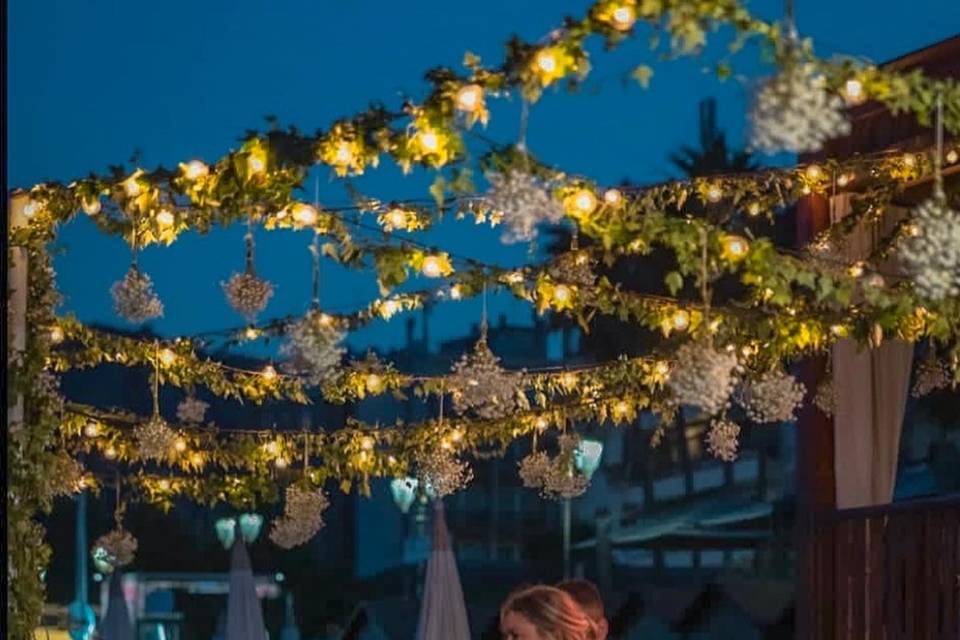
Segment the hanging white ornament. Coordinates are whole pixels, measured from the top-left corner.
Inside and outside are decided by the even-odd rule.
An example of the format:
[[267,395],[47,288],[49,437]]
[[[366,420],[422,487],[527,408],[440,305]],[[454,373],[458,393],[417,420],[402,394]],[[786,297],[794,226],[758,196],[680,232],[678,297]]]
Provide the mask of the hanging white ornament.
[[558,283],[580,286],[586,288],[592,287],[597,282],[597,275],[594,270],[598,262],[584,251],[573,251],[562,255],[548,267],[548,272],[552,279]]
[[500,360],[487,346],[485,320],[482,325],[481,334],[472,352],[465,354],[453,366],[448,381],[453,401],[453,409],[458,414],[470,413],[481,419],[495,419],[507,416],[522,406],[522,375],[504,370],[499,364]]
[[245,235],[246,247],[246,266],[245,271],[232,274],[228,281],[221,283],[229,304],[235,310],[242,315],[250,322],[254,322],[256,317],[267,305],[273,294],[273,285],[268,281],[257,276],[254,264],[254,247],[252,230]]
[[92,549],[92,555],[95,560],[102,562],[114,569],[126,566],[133,562],[138,546],[138,541],[130,532],[124,529],[121,524],[117,528],[99,537],[95,542]]
[[575,498],[585,493],[589,485],[589,479],[577,469],[575,461],[576,451],[580,443],[580,439],[576,435],[564,434],[559,437],[559,453],[551,461],[545,476],[541,492],[542,497],[555,500]]
[[949,207],[943,192],[939,191],[935,196],[919,205],[913,213],[912,224],[913,231],[900,244],[899,255],[913,279],[915,289],[924,297],[936,301],[960,294],[960,214]]
[[151,419],[136,426],[133,431],[134,438],[136,439],[140,455],[144,460],[164,460],[170,455],[174,448],[177,437],[175,431],[158,415],[154,415]]
[[680,347],[675,354],[676,362],[669,374],[667,384],[673,393],[674,399],[678,404],[698,406],[709,414],[715,414],[728,406],[731,395],[734,391],[741,368],[735,352],[717,351],[712,345],[700,342],[689,342]]
[[435,447],[427,451],[422,452],[416,457],[420,483],[439,500],[467,487],[473,477],[472,469],[467,461],[461,461],[453,452],[442,447]]
[[191,424],[199,424],[203,423],[207,409],[209,408],[209,404],[193,396],[187,396],[178,404],[177,411],[177,417],[180,422]]
[[328,316],[316,309],[312,309],[300,320],[287,327],[287,337],[289,342],[281,347],[281,352],[290,359],[284,368],[292,373],[304,376],[311,385],[321,385],[330,381],[337,375],[345,349],[342,345],[344,333],[338,329]]
[[55,459],[53,468],[49,470],[53,477],[57,477],[57,482],[50,485],[54,497],[68,497],[82,490],[85,483],[86,470],[81,462],[65,454],[60,454]]
[[706,438],[708,451],[717,458],[727,462],[735,461],[738,455],[740,427],[735,423],[725,418],[713,420]]
[[554,196],[549,184],[531,174],[511,169],[508,173],[487,172],[486,177],[491,186],[484,197],[485,204],[498,216],[506,228],[502,236],[503,241],[509,243],[533,240],[537,234],[537,225],[544,222],[556,223],[564,218],[564,209],[562,203]]
[[823,413],[828,416],[833,416],[836,410],[835,405],[834,387],[832,375],[828,375],[818,386],[815,394],[813,400],[814,405]]
[[321,490],[310,487],[304,487],[297,485],[292,485],[286,489],[284,511],[283,515],[273,521],[269,537],[277,545],[285,549],[290,549],[304,544],[311,540],[325,524],[322,515],[329,505],[329,500]]
[[797,410],[802,406],[806,391],[806,387],[792,376],[779,368],[762,373],[759,378],[746,382],[742,387],[738,396],[738,401],[752,421],[761,423],[774,422],[786,422],[795,420]]
[[164,308],[162,303],[154,291],[152,282],[149,276],[141,272],[134,261],[122,280],[115,283],[111,289],[115,312],[133,324],[139,324],[163,316]]
[[941,389],[944,389],[950,386],[952,381],[946,365],[931,356],[925,360],[918,366],[914,384],[910,395],[915,398],[923,397]]
[[827,140],[846,135],[850,132],[850,124],[843,112],[845,106],[842,97],[828,92],[825,79],[814,64],[792,61],[778,74],[766,80],[756,95],[750,113],[751,130],[750,135],[751,147],[770,154],[782,152],[804,153],[818,151]]
[[529,488],[541,489],[546,482],[546,478],[550,471],[551,461],[549,457],[545,452],[535,450],[518,462],[518,474],[522,482],[524,487]]

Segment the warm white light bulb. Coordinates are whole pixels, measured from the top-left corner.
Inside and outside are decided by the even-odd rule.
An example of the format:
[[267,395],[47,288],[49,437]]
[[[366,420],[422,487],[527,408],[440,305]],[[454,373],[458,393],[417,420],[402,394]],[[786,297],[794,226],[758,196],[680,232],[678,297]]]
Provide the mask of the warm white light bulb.
[[861,81],[854,78],[846,81],[843,92],[843,97],[849,104],[854,105],[861,103],[864,98],[863,86]]
[[719,202],[722,199],[723,195],[722,189],[718,186],[714,185],[709,187],[706,195],[708,200],[713,203]]
[[33,200],[29,200],[24,206],[22,212],[27,219],[31,219],[37,215],[42,209],[41,203]]
[[346,142],[340,142],[337,147],[335,154],[336,162],[340,164],[348,164],[352,161],[353,154],[348,143]]
[[273,366],[269,365],[262,370],[261,375],[266,381],[271,382],[277,379],[278,375],[276,370]]
[[633,7],[629,6],[620,6],[614,10],[612,16],[614,26],[619,30],[627,30],[632,27],[636,20],[636,13]]
[[439,147],[439,139],[436,133],[430,130],[420,132],[419,137],[421,146],[429,152],[436,152]]
[[166,366],[170,366],[176,361],[176,355],[170,348],[166,348],[161,351],[159,356],[162,364]]
[[318,215],[317,209],[310,205],[302,203],[298,203],[294,205],[292,214],[295,221],[300,224],[306,226],[310,226],[316,223]]
[[396,208],[388,212],[387,218],[390,226],[396,229],[403,228],[406,223],[406,215],[403,210]]
[[689,325],[690,320],[688,311],[680,309],[674,313],[672,320],[674,328],[680,330],[686,329]]
[[483,98],[483,89],[478,85],[474,84],[470,84],[459,89],[456,95],[455,102],[458,110],[468,113],[472,113],[480,106]]
[[536,56],[536,63],[539,69],[545,73],[552,73],[556,70],[557,64],[556,58],[553,52],[548,50],[541,50]]
[[159,225],[166,227],[172,226],[175,221],[175,217],[173,213],[165,209],[161,209],[156,215],[156,220]]
[[95,196],[90,198],[83,198],[81,202],[81,206],[84,212],[88,215],[97,215],[101,210],[101,203],[98,197]]
[[604,196],[604,200],[607,204],[612,205],[616,205],[620,203],[622,199],[622,193],[618,189],[612,188],[605,191]]
[[578,211],[585,214],[591,213],[596,207],[597,201],[595,195],[590,191],[586,189],[581,189],[575,196],[574,203]]
[[433,278],[440,277],[442,274],[442,269],[440,261],[436,256],[429,256],[424,259],[421,271],[425,276]]
[[207,175],[209,170],[206,164],[199,160],[192,160],[184,165],[183,171],[184,175],[188,180],[195,181]]
[[556,301],[560,303],[564,303],[570,300],[572,293],[569,287],[561,284],[556,286],[553,293],[553,296]]
[[54,326],[50,332],[50,339],[53,344],[57,344],[61,343],[65,339],[65,335],[63,329],[58,326]]

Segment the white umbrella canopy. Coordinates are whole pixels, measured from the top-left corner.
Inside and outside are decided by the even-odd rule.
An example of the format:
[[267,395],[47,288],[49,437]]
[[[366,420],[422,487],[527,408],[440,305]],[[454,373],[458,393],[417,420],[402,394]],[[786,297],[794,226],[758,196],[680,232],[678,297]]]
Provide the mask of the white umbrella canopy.
[[256,590],[250,559],[243,540],[238,538],[233,544],[230,571],[225,640],[266,640],[266,635],[260,602]]
[[469,640],[471,636],[467,613],[455,557],[445,519],[442,501],[436,499],[435,506],[432,549],[428,562],[417,632],[416,640]]

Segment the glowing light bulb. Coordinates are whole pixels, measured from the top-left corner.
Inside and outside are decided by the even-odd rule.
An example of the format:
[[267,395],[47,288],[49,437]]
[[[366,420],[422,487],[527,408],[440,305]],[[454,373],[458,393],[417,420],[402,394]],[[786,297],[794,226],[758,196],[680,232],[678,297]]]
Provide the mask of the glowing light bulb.
[[815,164],[812,164],[807,167],[805,171],[807,178],[811,180],[817,180],[822,176],[822,172],[819,166]]
[[689,313],[685,310],[679,309],[674,312],[672,319],[672,323],[674,328],[678,330],[684,330],[689,326],[690,320]]
[[62,342],[65,338],[65,334],[62,328],[58,326],[54,326],[50,331],[50,341],[54,344],[58,344]]
[[98,197],[95,196],[91,198],[83,198],[81,202],[82,210],[88,215],[97,215],[101,210],[102,206]]
[[383,382],[381,376],[372,372],[366,377],[365,386],[369,392],[375,394],[379,393],[383,387]]
[[655,369],[656,373],[662,376],[668,374],[670,369],[669,364],[665,361],[661,360],[656,362]]
[[164,227],[168,227],[173,225],[175,221],[175,217],[173,213],[166,209],[162,209],[156,214],[155,218],[158,224]]
[[310,205],[303,203],[298,203],[293,206],[292,215],[295,221],[300,224],[306,226],[310,226],[316,223],[318,215],[316,208]]
[[916,157],[912,154],[906,153],[903,157],[903,162],[905,166],[909,168],[913,168],[916,164]]
[[556,302],[561,303],[565,303],[569,301],[572,295],[571,289],[567,285],[560,284],[555,287],[553,293],[553,297]]
[[438,136],[433,130],[425,130],[418,134],[420,145],[427,151],[432,153],[437,151],[440,145]]
[[461,87],[458,91],[455,98],[456,107],[461,111],[468,113],[472,113],[482,104],[483,96],[483,90],[479,85],[473,84]]
[[84,428],[84,435],[89,438],[96,438],[99,434],[99,427],[98,423],[91,421],[86,424]]
[[846,102],[851,105],[856,105],[862,103],[865,98],[863,85],[861,81],[854,78],[846,80],[843,91],[843,97]]
[[248,327],[245,331],[245,338],[248,340],[254,340],[259,337],[259,331],[254,327]]
[[577,381],[577,377],[575,373],[571,372],[565,372],[561,377],[561,384],[568,389],[572,389],[576,385]]
[[204,461],[202,454],[199,452],[193,452],[190,457],[190,461],[191,465],[198,467],[202,466]]
[[353,153],[348,143],[342,140],[337,146],[335,154],[335,159],[338,164],[345,165],[350,163],[353,158]]
[[619,416],[624,416],[628,413],[629,405],[626,401],[620,400],[614,406],[614,413]]
[[853,179],[852,175],[844,173],[840,175],[837,179],[838,186],[843,187],[847,186]]
[[199,160],[191,160],[188,163],[181,165],[184,176],[189,180],[195,181],[209,174],[209,169],[205,163]]
[[165,479],[161,479],[158,483],[158,487],[160,490],[165,492],[171,490],[171,485],[169,480]]
[[548,50],[541,50],[536,54],[535,61],[536,66],[543,72],[549,74],[555,72],[557,68],[557,62],[556,57],[552,51]]
[[849,267],[848,271],[849,275],[856,278],[861,276],[864,271],[864,267],[863,263],[857,262]]
[[403,228],[406,223],[406,214],[402,209],[394,208],[388,212],[387,219],[391,227],[395,228]]
[[279,454],[279,444],[275,441],[271,440],[264,445],[264,449],[268,456],[275,456]]
[[909,224],[905,226],[905,231],[908,236],[912,237],[916,237],[920,235],[921,231],[918,225],[914,224]]
[[957,162],[960,157],[957,150],[953,149],[946,154],[945,160],[949,164],[953,164]]
[[289,463],[285,457],[282,456],[277,458],[274,462],[275,467],[278,469],[284,469],[288,467]]
[[835,324],[830,326],[830,330],[833,335],[838,337],[842,337],[846,335],[847,331],[845,326],[841,324]]
[[135,173],[126,179],[122,184],[125,194],[129,197],[137,197],[141,192],[141,186],[137,179],[140,173]]
[[175,362],[176,358],[176,354],[169,348],[165,348],[160,351],[159,357],[162,364],[166,366],[170,366]]
[[753,217],[759,215],[760,211],[760,204],[756,202],[752,202],[748,204],[747,209],[748,214]]
[[442,268],[441,261],[435,256],[429,256],[424,259],[421,270],[424,275],[431,278],[436,278],[442,276]]
[[318,324],[323,327],[328,327],[333,324],[334,320],[333,316],[325,313],[321,313],[318,318]]
[[391,299],[384,301],[381,305],[381,314],[385,319],[389,319],[391,317],[396,314],[399,309],[399,303],[396,301]]
[[724,252],[730,259],[738,259],[744,257],[747,253],[749,249],[749,243],[745,238],[735,235],[729,235],[724,238],[723,243]]
[[187,444],[184,438],[178,437],[174,444],[174,448],[176,452],[181,453],[185,452],[187,448]]
[[549,421],[543,416],[538,416],[535,422],[535,426],[537,430],[542,431],[546,429],[549,425]]
[[458,284],[456,284],[450,287],[450,298],[454,300],[458,300],[462,298],[462,287]]
[[625,31],[630,29],[636,21],[636,12],[632,6],[619,6],[612,12],[612,21],[615,28],[621,31]]
[[276,380],[278,376],[276,369],[273,366],[269,365],[262,370],[261,374],[264,379],[268,382],[272,382]]
[[712,203],[716,203],[720,201],[723,196],[723,192],[721,188],[717,185],[713,185],[708,188],[706,195],[708,201]]
[[455,443],[460,441],[463,437],[463,432],[459,429],[455,429],[450,435],[451,440]]
[[620,190],[613,188],[609,188],[604,193],[604,201],[609,205],[615,205],[619,204],[622,200],[622,194]]
[[117,455],[116,449],[112,445],[107,447],[104,451],[104,456],[108,459],[115,459]]
[[587,189],[581,189],[574,195],[574,204],[577,211],[583,214],[588,214],[594,211],[597,205],[597,200],[593,192]]
[[40,203],[34,200],[30,200],[24,205],[22,212],[24,216],[28,219],[32,219],[33,218],[42,211],[42,207]]
[[362,449],[368,451],[373,449],[375,445],[375,441],[373,437],[369,436],[365,436],[362,438],[361,445]]
[[264,172],[266,168],[265,159],[258,155],[249,155],[247,161],[247,167],[249,172],[253,174],[258,174]]

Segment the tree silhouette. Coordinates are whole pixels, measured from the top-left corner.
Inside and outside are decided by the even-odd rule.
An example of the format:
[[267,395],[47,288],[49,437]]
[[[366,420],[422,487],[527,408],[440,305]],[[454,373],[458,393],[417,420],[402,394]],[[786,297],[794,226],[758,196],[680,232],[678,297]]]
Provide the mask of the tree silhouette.
[[700,136],[700,147],[696,148],[686,145],[682,146],[679,151],[669,155],[670,162],[687,176],[692,178],[723,174],[750,172],[757,169],[757,165],[753,160],[750,153],[744,150],[730,151],[727,146],[725,133],[718,128],[716,121],[716,101],[712,97],[699,103]]

